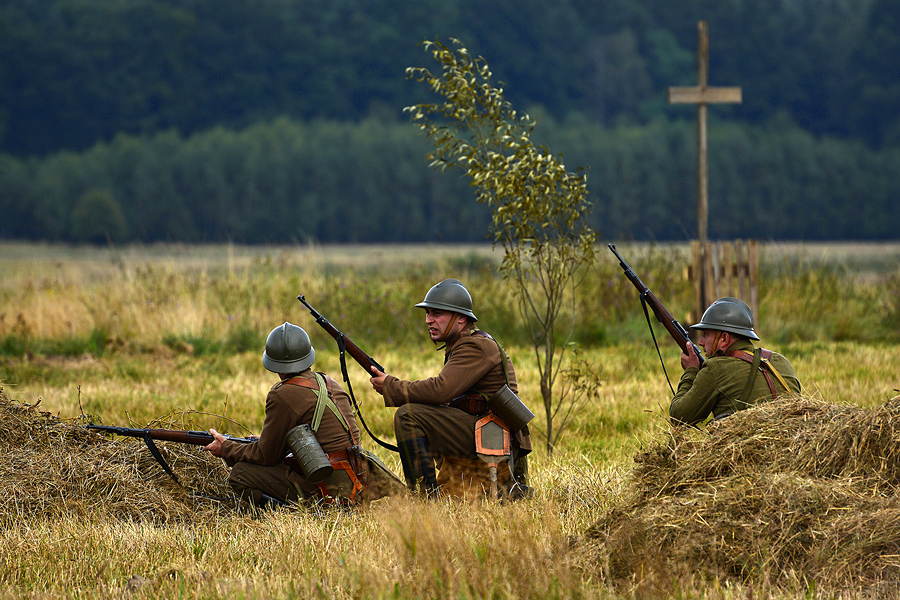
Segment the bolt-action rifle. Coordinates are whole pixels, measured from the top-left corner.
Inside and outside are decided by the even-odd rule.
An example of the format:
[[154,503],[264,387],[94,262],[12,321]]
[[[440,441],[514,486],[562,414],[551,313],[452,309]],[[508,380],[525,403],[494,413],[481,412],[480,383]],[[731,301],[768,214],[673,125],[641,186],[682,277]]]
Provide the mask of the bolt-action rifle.
[[372,365],[377,368],[383,374],[386,370],[369,355],[361,349],[349,338],[336,328],[323,316],[306,301],[304,295],[298,295],[297,299],[307,308],[320,326],[337,341],[342,354],[345,351],[351,355],[366,371],[369,376],[373,375],[370,369]]
[[[132,428],[117,426],[109,426],[89,424],[88,429],[100,431],[110,434],[143,439],[154,458],[173,479],[178,482],[177,478],[155,444],[154,440],[168,441],[193,445],[206,446],[213,442],[214,438],[208,431],[192,431],[146,428]],[[254,437],[237,437],[224,435],[226,440],[242,443],[250,443],[258,440]]]
[[298,295],[297,299],[306,307],[319,325],[330,335],[335,339],[338,345],[341,368],[343,379],[347,386],[350,398],[364,428],[371,438],[380,445],[392,451],[399,452],[398,447],[381,440],[370,431],[362,415],[358,404],[355,399],[346,366],[345,353],[349,354],[366,372],[371,378],[373,374],[371,370],[373,366],[383,374],[387,371],[369,355],[361,349],[348,337],[334,326],[322,315],[307,302],[304,295]]
[[[689,332],[685,328],[665,307],[649,288],[645,285],[617,251],[614,244],[607,245],[619,261],[625,275],[639,291],[641,303],[651,331],[655,345],[656,342],[647,307],[649,306],[656,318],[663,326],[678,345],[682,352],[685,352],[685,343],[690,342],[693,351],[697,356],[701,367],[704,362],[700,349],[690,338]],[[665,373],[665,365],[663,361],[663,369]]]

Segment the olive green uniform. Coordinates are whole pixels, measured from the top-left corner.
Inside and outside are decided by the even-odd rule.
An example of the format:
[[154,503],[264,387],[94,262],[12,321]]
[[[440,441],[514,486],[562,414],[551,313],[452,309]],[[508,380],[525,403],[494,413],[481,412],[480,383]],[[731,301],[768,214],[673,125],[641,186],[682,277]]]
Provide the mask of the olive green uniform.
[[[398,444],[402,446],[406,441],[422,438],[427,439],[430,450],[436,457],[447,456],[477,459],[475,444],[475,423],[487,413],[486,403],[474,410],[447,406],[452,400],[468,395],[483,395],[488,398],[507,384],[502,362],[503,358],[497,343],[483,332],[472,329],[461,332],[445,340],[444,367],[437,376],[417,381],[405,381],[389,375],[385,379],[383,390],[385,406],[398,407],[394,419],[394,429]],[[531,449],[531,441],[526,428],[514,435],[514,459],[525,456]],[[516,375],[510,359],[507,364],[510,388],[517,393]]]
[[[739,358],[726,355],[730,352],[740,350],[753,353],[755,348],[750,340],[741,339],[731,344],[726,353],[718,352],[703,363],[702,368],[690,367],[685,370],[669,409],[671,420],[676,423],[695,424],[704,421],[710,414],[715,418],[726,416],[753,405],[773,399],[772,393],[762,372],[756,374],[747,407],[740,402],[750,376],[752,364]],[[801,385],[791,365],[783,355],[773,352],[768,362],[788,384],[788,391],[773,374],[771,378],[777,395],[800,394]]]
[[[317,402],[317,390],[281,381],[275,384],[267,394],[264,423],[258,441],[249,444],[227,441],[222,443],[222,457],[232,468],[228,482],[237,495],[249,501],[258,502],[262,493],[286,501],[297,501],[302,493],[306,497],[316,497],[318,487],[308,482],[298,471],[281,462],[287,451],[286,440],[287,433],[298,424],[311,424]],[[338,383],[326,375],[325,380],[334,402],[342,414],[351,431],[347,432],[332,410],[325,409],[316,437],[325,452],[338,452],[359,443],[359,431],[348,396]],[[315,384],[315,375],[309,368],[297,376]]]

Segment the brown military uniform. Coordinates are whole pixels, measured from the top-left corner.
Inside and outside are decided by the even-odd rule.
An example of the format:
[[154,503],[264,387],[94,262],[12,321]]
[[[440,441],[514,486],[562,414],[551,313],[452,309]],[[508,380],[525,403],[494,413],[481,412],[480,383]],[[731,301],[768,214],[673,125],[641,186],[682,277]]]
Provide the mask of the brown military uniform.
[[[312,422],[317,400],[315,374],[309,368],[297,376],[313,383],[314,389],[278,381],[267,394],[264,423],[258,441],[250,444],[226,441],[222,445],[222,457],[232,469],[228,482],[239,496],[257,503],[262,493],[286,501],[296,501],[301,497],[317,497],[318,487],[305,480],[301,473],[281,461],[287,452],[286,441],[287,432],[299,424],[308,424]],[[335,404],[342,414],[351,431],[347,432],[332,410],[325,409],[316,437],[325,453],[337,453],[359,443],[359,431],[348,396],[338,383],[326,375],[326,383]]]
[[[669,410],[673,423],[694,424],[704,421],[708,416],[720,418],[762,402],[774,399],[768,381],[761,371],[755,377],[747,405],[742,405],[740,401],[750,376],[752,364],[743,359],[727,355],[736,351],[753,353],[755,349],[750,340],[740,339],[732,344],[725,353],[718,352],[707,360],[700,369],[693,367],[685,369]],[[787,391],[775,375],[771,376],[772,384],[779,396],[797,394],[801,392],[801,384],[788,360],[774,351],[768,361],[788,384]]]
[[[477,330],[466,330],[446,340],[444,367],[437,376],[417,381],[405,381],[389,375],[385,379],[383,390],[385,406],[398,407],[394,419],[394,427],[398,445],[402,446],[406,441],[425,438],[431,453],[438,459],[444,456],[471,459],[477,459],[475,444],[475,425],[479,418],[488,412],[483,397],[490,397],[507,383],[502,362],[503,358],[497,343],[492,338]],[[530,437],[526,428],[514,435],[514,458],[523,458],[531,449]],[[510,388],[517,393],[515,372],[511,361],[506,361]]]

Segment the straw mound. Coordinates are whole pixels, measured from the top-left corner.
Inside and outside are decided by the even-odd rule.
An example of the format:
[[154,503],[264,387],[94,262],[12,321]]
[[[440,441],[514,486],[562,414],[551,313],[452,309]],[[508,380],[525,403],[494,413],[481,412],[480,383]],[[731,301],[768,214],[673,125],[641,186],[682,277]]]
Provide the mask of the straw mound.
[[759,406],[710,425],[706,431],[685,428],[676,430],[635,457],[636,463],[621,499],[588,530],[587,539],[593,546],[592,561],[613,584],[648,589],[714,580],[740,582],[761,588],[815,585],[821,591],[896,592],[900,573],[900,460],[900,396],[875,409],[836,405],[805,398],[785,399]]
[[[224,504],[230,508],[234,505],[226,488],[227,466],[198,447],[158,441],[157,446],[184,486],[179,486],[162,469],[140,439],[129,438],[112,441],[107,436],[87,429],[76,421],[64,421],[32,406],[9,399],[0,388],[0,522],[10,519],[83,515],[162,523],[194,521],[205,512],[214,513]],[[211,500],[198,494],[205,494],[221,500]]]

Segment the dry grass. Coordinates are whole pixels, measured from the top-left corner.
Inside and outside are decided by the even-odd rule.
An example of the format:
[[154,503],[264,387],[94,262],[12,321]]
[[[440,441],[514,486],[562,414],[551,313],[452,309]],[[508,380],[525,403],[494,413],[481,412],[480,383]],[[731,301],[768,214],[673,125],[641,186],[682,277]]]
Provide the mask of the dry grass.
[[[175,444],[159,446],[165,458],[177,471],[184,487],[178,485],[164,472],[141,441],[129,438],[115,442],[102,435],[87,429],[77,420],[62,420],[34,406],[11,401],[0,388],[0,453],[5,458],[0,464],[0,518],[5,525],[21,520],[82,518],[144,521],[154,524],[200,522],[223,509],[232,511],[235,505],[224,486],[227,468],[219,461],[193,447]],[[194,494],[222,499],[211,502]]]
[[621,587],[646,591],[670,589],[674,579],[685,589],[698,589],[714,581],[771,591],[802,592],[812,587],[824,593],[883,596],[900,592],[900,505],[896,493],[900,480],[900,398],[870,409],[793,397],[748,410],[712,425],[707,431],[684,428],[671,431],[638,455],[621,501],[609,509],[589,530],[586,545],[593,548],[598,572]]
[[6,457],[0,477],[4,499],[0,506],[0,552],[5,558],[0,567],[0,582],[7,592],[16,589],[76,597],[86,592],[103,596],[174,597],[306,597],[349,598],[372,597],[568,597],[573,589],[585,588],[568,547],[573,527],[585,527],[585,505],[600,506],[600,498],[593,472],[584,481],[562,464],[553,493],[535,501],[507,504],[445,500],[426,504],[411,498],[382,499],[353,511],[327,509],[288,509],[252,515],[237,511],[234,503],[225,497],[223,464],[195,448],[159,443],[185,487],[181,488],[165,476],[138,439],[112,441],[85,429],[79,420],[63,420],[0,394],[0,451]]
[[[138,439],[112,441],[80,426],[89,418],[112,424],[258,432],[263,420],[263,399],[274,378],[260,366],[261,345],[269,328],[288,317],[308,328],[317,348],[317,368],[339,374],[334,342],[319,331],[294,299],[300,290],[397,376],[416,378],[435,373],[442,357],[424,337],[418,313],[409,306],[439,274],[476,282],[478,295],[491,300],[483,321],[489,331],[514,318],[499,281],[470,265],[495,259],[483,248],[466,249],[310,248],[267,249],[156,247],[96,252],[42,248],[3,253],[0,263],[0,337],[27,350],[0,356],[0,376],[7,394],[0,399],[0,597],[255,598],[327,597],[332,598],[700,598],[891,597],[899,574],[896,432],[899,345],[867,343],[866,336],[828,339],[825,327],[806,332],[809,314],[851,333],[886,321],[857,321],[857,315],[882,318],[868,300],[891,301],[886,290],[863,291],[835,300],[843,279],[829,275],[827,293],[815,271],[796,284],[770,285],[764,295],[764,344],[790,356],[808,397],[766,406],[717,424],[713,433],[670,429],[665,417],[669,393],[634,296],[614,264],[592,283],[584,307],[597,330],[630,316],[615,340],[584,349],[602,372],[600,396],[581,409],[552,457],[543,450],[543,416],[531,348],[503,340],[517,367],[522,396],[536,413],[531,476],[538,497],[522,503],[461,502],[448,498],[432,504],[404,498],[374,503],[354,511],[283,510],[257,515],[242,514],[226,496],[226,467],[196,447],[160,443],[186,489],[171,481]],[[350,364],[351,381],[372,430],[391,441],[392,410],[381,407],[361,369]],[[670,377],[679,376],[678,356],[667,340],[661,342]],[[93,352],[86,337],[95,329],[106,335],[102,352]],[[666,262],[651,286],[669,285],[664,302],[682,285],[664,281]],[[367,445],[399,473],[398,458],[367,441]],[[249,341],[218,347],[244,331],[253,333]],[[792,329],[799,334],[773,339],[771,332]],[[841,324],[822,308],[839,307]],[[362,268],[345,274],[348,263]]]

